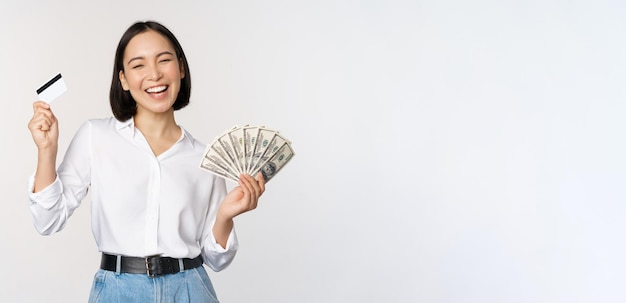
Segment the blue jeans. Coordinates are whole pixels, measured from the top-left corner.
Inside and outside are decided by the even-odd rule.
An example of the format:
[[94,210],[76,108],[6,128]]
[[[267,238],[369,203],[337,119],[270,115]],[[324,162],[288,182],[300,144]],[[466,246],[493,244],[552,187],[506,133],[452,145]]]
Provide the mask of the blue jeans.
[[151,278],[144,274],[129,274],[125,273],[117,274],[111,271],[98,270],[95,276],[89,299],[89,303],[142,303],[146,302],[173,303],[187,303],[203,302],[216,303],[218,302],[215,291],[204,267],[201,266],[196,268],[177,273]]

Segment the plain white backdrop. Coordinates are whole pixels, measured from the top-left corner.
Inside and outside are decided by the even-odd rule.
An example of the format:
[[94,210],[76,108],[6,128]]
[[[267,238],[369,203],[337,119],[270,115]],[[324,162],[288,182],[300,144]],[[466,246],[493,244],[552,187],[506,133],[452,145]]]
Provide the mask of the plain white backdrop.
[[193,84],[191,105],[177,113],[177,121],[206,144],[232,125],[261,124],[280,130],[292,143],[297,155],[269,185],[259,208],[236,219],[241,248],[232,266],[220,273],[210,273],[221,302],[624,302],[626,206],[626,4],[622,1],[595,0],[501,1],[324,1],[45,1],[21,0],[0,3],[0,89],[2,93],[0,116],[2,207],[0,214],[0,302],[85,302],[100,258],[90,232],[89,200],[85,200],[62,232],[43,238],[33,229],[26,196],[26,180],[35,168],[36,150],[27,128],[36,88],[58,72],[63,74],[69,90],[53,104],[61,130],[59,161],[78,126],[86,119],[111,116],[108,100],[115,46],[125,29],[136,20],[154,19],[168,26],[179,37],[189,59]]

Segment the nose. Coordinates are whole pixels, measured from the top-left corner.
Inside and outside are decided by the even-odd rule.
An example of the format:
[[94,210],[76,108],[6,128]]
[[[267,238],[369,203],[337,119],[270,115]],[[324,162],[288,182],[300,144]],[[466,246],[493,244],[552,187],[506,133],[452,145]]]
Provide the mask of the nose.
[[154,64],[152,65],[151,65],[149,70],[148,73],[148,80],[156,81],[160,79],[162,76],[163,75],[159,68],[158,64]]

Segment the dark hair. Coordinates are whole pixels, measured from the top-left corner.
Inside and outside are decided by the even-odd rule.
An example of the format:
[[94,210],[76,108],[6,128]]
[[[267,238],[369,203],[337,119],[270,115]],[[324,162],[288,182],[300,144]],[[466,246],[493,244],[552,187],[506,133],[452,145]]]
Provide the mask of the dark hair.
[[115,55],[112,79],[110,90],[110,103],[113,113],[117,120],[121,121],[125,121],[133,117],[136,113],[137,106],[135,101],[129,91],[125,91],[122,86],[119,77],[119,73],[124,70],[123,59],[124,53],[127,46],[131,39],[137,35],[149,31],[154,31],[162,35],[168,39],[175,50],[177,58],[184,69],[184,78],[181,79],[181,87],[172,109],[177,110],[183,108],[189,104],[191,89],[191,80],[188,61],[180,44],[171,31],[164,26],[154,21],[146,21],[144,22],[137,22],[129,27],[120,39]]

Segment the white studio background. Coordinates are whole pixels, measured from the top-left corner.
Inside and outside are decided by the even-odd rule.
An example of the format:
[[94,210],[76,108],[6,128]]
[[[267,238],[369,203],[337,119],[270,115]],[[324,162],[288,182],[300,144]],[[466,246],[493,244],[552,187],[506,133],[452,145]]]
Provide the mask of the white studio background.
[[35,233],[26,201],[26,180],[35,169],[36,149],[27,130],[35,89],[56,73],[62,72],[69,90],[52,105],[61,123],[60,159],[75,130],[85,119],[111,116],[107,100],[115,47],[124,30],[136,20],[156,19],[170,28],[179,38],[190,60],[193,88],[191,106],[177,113],[177,121],[204,143],[235,124],[262,124],[279,130],[292,141],[296,156],[270,184],[259,208],[235,220],[242,247],[232,266],[220,273],[209,273],[223,302],[624,302],[626,206],[626,4],[622,1],[593,0],[503,1],[119,1],[3,1],[0,5],[0,87],[3,94],[0,115],[3,208],[0,214],[0,302],[85,302],[100,258],[90,232],[88,199],[62,232],[45,238]]

